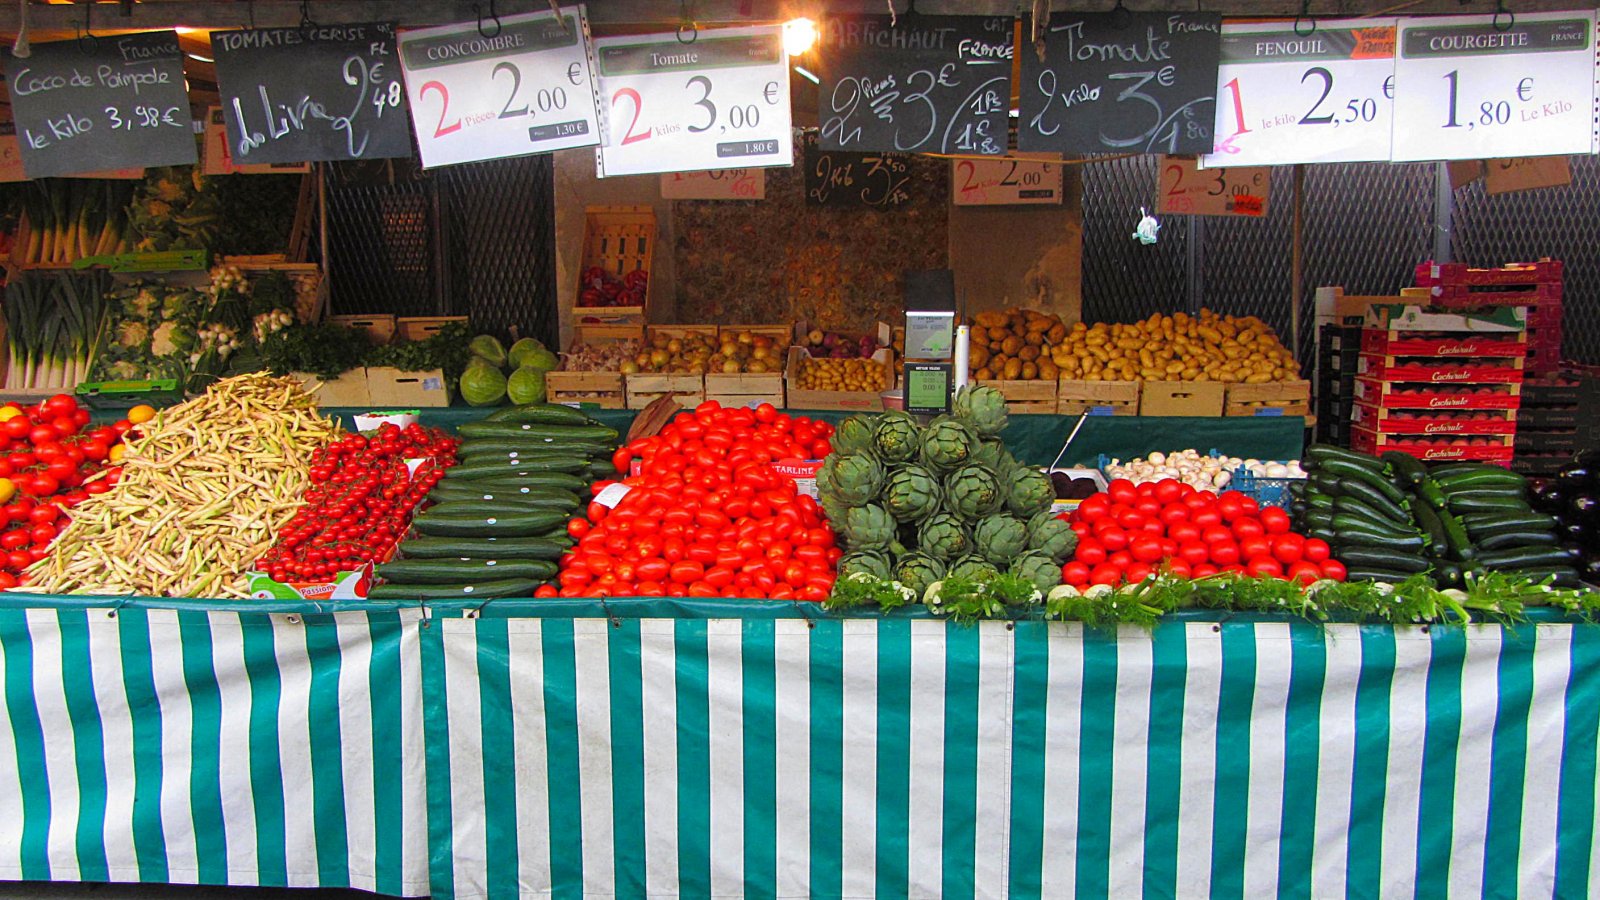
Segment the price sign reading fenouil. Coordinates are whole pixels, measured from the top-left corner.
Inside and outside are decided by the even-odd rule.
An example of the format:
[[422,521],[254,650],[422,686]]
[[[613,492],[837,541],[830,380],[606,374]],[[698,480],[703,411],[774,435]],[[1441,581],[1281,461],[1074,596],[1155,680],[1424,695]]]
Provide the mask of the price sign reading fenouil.
[[892,20],[885,15],[824,18],[821,36],[821,147],[830,150],[884,151],[1002,155],[1006,152],[1014,28],[1013,17],[907,15]]
[[1157,209],[1159,214],[1227,215],[1258,217],[1266,216],[1271,170],[1267,167],[1234,167],[1199,169],[1194,159],[1162,156],[1160,160],[1159,191]]
[[102,37],[92,41],[66,41],[34,44],[29,58],[7,57],[5,68],[23,166],[30,178],[65,176],[112,169],[194,163],[197,158],[181,53],[175,31],[160,31]]
[[1209,13],[1134,13],[1123,10],[1106,13],[1055,13],[1049,21],[1044,62],[1031,49],[1023,54],[1018,146],[1022,151],[1173,153],[1195,154],[1213,151],[1213,126],[1221,25],[1220,15]]
[[1395,29],[1393,20],[1319,20],[1311,34],[1299,34],[1287,23],[1228,25],[1223,27],[1215,119],[1216,151],[1203,159],[1206,167],[1323,162],[1387,161],[1390,156],[1393,118]]
[[600,177],[734,167],[792,166],[793,157],[787,56],[783,49],[780,25],[700,31],[692,41],[680,41],[675,33],[634,35],[594,41],[602,103],[607,111],[606,135],[596,157]]
[[959,206],[1061,204],[1063,192],[1063,166],[1058,162],[1013,158],[990,160],[956,160],[952,162],[951,194],[953,203]]
[[211,39],[226,129],[234,163],[241,165],[394,158],[411,155],[405,99],[396,68],[395,29],[389,22],[212,32]]
[[406,31],[400,39],[401,59],[418,143],[425,168],[597,145],[601,139],[591,64],[586,45],[588,27],[583,6],[562,8],[560,18],[549,12],[500,17],[500,28],[486,37],[473,22]]
[[1587,13],[1518,13],[1508,29],[1509,16],[1502,14],[1499,29],[1490,15],[1400,20],[1396,77],[1393,161],[1472,159],[1589,153],[1593,139],[1595,77],[1594,16]]

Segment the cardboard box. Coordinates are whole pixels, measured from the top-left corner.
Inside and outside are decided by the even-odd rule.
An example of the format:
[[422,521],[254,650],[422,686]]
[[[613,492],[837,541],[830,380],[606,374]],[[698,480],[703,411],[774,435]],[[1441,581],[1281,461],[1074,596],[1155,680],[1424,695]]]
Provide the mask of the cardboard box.
[[591,404],[602,409],[619,409],[627,407],[623,373],[617,372],[573,372],[557,370],[545,373],[547,402],[571,405]]
[[434,317],[401,317],[396,320],[397,335],[400,339],[406,341],[420,341],[436,335],[445,325],[453,323],[467,324],[468,316],[436,316]]
[[1138,415],[1141,392],[1141,381],[1093,381],[1061,379],[1058,384],[1057,397],[1057,412],[1064,415],[1076,415],[1087,412],[1092,415]]
[[350,315],[330,316],[328,320],[329,324],[360,332],[372,343],[378,345],[388,344],[395,335],[398,327],[396,316],[379,314],[377,315]]
[[375,367],[366,369],[371,403],[380,406],[413,407],[444,407],[450,405],[450,396],[442,369],[414,372],[408,372],[388,367]]
[[[799,347],[790,347],[785,372],[786,399],[788,407],[798,409],[839,410],[858,412],[880,412],[884,409],[881,391],[865,391],[857,392],[805,390],[798,387],[801,368],[809,359],[805,350]],[[870,357],[890,373],[884,384],[893,384],[893,352],[886,348],[881,348]]]
[[1470,334],[1451,338],[1408,338],[1412,332],[1382,330],[1370,328],[1363,330],[1361,344],[1362,353],[1385,356],[1474,357],[1512,358],[1526,355],[1528,348],[1527,331],[1495,335]]
[[1406,331],[1441,332],[1503,335],[1524,330],[1526,326],[1526,310],[1516,306],[1505,306],[1471,312],[1451,311],[1440,311],[1413,304],[1387,304],[1368,307],[1363,327],[1391,331]]
[[1159,381],[1144,381],[1141,389],[1140,416],[1219,417],[1223,415],[1227,385],[1218,382]]
[[370,392],[369,380],[365,369],[358,368],[351,370],[332,380],[324,380],[311,373],[291,373],[307,391],[312,391],[319,407],[365,407],[374,402]]
[[1365,319],[1368,308],[1374,305],[1388,305],[1401,303],[1403,298],[1398,296],[1347,295],[1341,286],[1319,287],[1315,293],[1315,325],[1319,327],[1325,325],[1361,325]]
[[1224,414],[1228,416],[1308,416],[1311,412],[1310,381],[1296,380],[1258,384],[1229,384],[1227,388]]
[[358,569],[339,572],[324,580],[313,582],[277,582],[264,573],[254,572],[248,573],[248,589],[253,599],[309,600],[314,601],[359,600],[367,598],[374,581],[374,564],[368,563]]

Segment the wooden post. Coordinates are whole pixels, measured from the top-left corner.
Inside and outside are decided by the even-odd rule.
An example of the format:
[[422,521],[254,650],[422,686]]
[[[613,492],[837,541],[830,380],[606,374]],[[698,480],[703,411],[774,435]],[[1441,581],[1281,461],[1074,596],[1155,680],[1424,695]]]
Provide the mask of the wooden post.
[[1305,170],[1304,164],[1296,164],[1293,169],[1292,228],[1291,283],[1291,329],[1294,352],[1298,356],[1301,346],[1301,326],[1303,294],[1303,193]]

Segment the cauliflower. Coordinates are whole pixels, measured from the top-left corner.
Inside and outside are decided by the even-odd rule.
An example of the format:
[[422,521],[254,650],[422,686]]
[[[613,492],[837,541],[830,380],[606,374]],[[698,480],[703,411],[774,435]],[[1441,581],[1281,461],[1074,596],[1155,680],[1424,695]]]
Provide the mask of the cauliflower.
[[147,316],[160,306],[161,302],[154,292],[147,288],[141,288],[136,295],[125,301],[126,308],[130,315],[141,317]]
[[152,338],[152,353],[158,356],[164,356],[174,353],[178,348],[177,344],[178,338],[178,325],[174,322],[166,322],[157,328]]
[[124,347],[135,347],[142,346],[149,338],[149,330],[143,323],[128,321],[120,323],[117,338],[118,344]]

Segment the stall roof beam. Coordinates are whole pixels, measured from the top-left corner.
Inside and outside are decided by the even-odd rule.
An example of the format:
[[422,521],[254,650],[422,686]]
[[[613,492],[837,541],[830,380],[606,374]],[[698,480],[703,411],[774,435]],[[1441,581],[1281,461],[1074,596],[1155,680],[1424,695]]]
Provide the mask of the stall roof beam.
[[[173,28],[239,28],[253,23],[259,27],[294,27],[301,23],[300,4],[291,0],[261,0],[251,3],[234,0],[161,0],[137,3],[105,2],[94,4],[91,27],[109,30]],[[392,20],[408,27],[474,20],[474,3],[449,0],[316,0],[310,7],[312,19],[320,25]],[[772,21],[831,13],[884,13],[888,8],[882,0],[696,0],[687,6],[700,25]],[[1495,0],[1311,0],[1310,13],[1322,17],[1382,14],[1493,13]],[[601,26],[678,22],[684,5],[675,0],[603,0],[589,4],[590,21]],[[1194,0],[1132,0],[1127,7],[1137,10],[1193,12],[1198,7],[1232,16],[1293,16],[1302,11],[1301,0],[1237,0],[1213,4]],[[1031,3],[1014,0],[917,0],[917,11],[926,14],[1014,14],[1031,10]],[[84,24],[84,4],[34,4],[29,9],[30,27],[43,30],[71,30]],[[1580,4],[1574,0],[1516,0],[1516,12],[1570,9]],[[0,32],[15,32],[20,24],[17,3],[0,2]],[[548,3],[510,0],[496,5],[501,15],[545,9]],[[1097,10],[1113,8],[1113,0],[1059,2],[1056,9]],[[896,0],[895,6],[903,12],[906,0]]]

